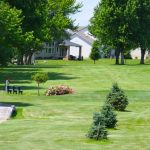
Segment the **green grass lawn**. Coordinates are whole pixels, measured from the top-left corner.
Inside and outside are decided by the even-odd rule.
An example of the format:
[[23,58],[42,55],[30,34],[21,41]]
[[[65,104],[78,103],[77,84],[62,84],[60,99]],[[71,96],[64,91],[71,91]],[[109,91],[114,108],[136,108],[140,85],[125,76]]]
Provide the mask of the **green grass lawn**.
[[[82,62],[78,61],[59,61],[53,60],[37,61],[35,66],[25,66],[21,67],[11,66],[7,68],[0,68],[0,102],[3,102],[13,104],[19,109],[19,115],[15,118],[11,119],[0,125],[0,150],[150,150],[149,140],[150,142],[150,64],[142,65],[138,65],[138,60],[127,60],[127,65],[121,66],[122,65],[114,66],[114,60],[100,60],[94,65],[92,61],[86,60]],[[93,113],[99,110],[104,103],[104,102],[113,82],[117,82],[125,91],[129,99],[129,105],[126,112],[117,112],[118,116],[118,124],[115,130],[109,130],[108,140],[96,141],[87,139],[86,136],[92,122]],[[75,93],[70,95],[46,97],[44,94],[47,88],[55,85],[68,85],[74,89]],[[22,86],[24,90],[24,95],[9,95],[3,92],[4,82],[7,77],[9,77],[12,85]],[[49,81],[48,81],[40,86],[40,96],[37,96],[37,86],[35,82],[31,80],[31,75],[37,72],[49,72]]]

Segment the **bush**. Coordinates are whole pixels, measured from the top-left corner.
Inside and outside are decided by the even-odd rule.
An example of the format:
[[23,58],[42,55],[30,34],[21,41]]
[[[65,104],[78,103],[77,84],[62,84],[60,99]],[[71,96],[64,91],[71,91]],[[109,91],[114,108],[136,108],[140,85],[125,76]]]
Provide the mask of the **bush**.
[[126,107],[128,104],[128,99],[126,95],[125,95],[123,90],[120,89],[117,83],[116,83],[114,84],[113,84],[112,88],[109,94],[108,94],[106,103],[110,104],[115,110],[124,111]]
[[116,125],[117,121],[116,116],[117,116],[115,112],[113,111],[113,107],[111,105],[107,104],[105,105],[104,105],[101,111],[102,115],[103,114],[105,118],[105,124],[106,128],[114,128]]
[[88,133],[87,137],[91,138],[92,139],[100,140],[103,139],[107,139],[107,132],[105,126],[105,119],[103,114],[99,113],[95,113],[93,117],[93,123]]
[[69,86],[60,85],[62,86],[57,86],[49,88],[46,92],[46,96],[57,95],[71,94],[74,92],[72,88],[67,87]]

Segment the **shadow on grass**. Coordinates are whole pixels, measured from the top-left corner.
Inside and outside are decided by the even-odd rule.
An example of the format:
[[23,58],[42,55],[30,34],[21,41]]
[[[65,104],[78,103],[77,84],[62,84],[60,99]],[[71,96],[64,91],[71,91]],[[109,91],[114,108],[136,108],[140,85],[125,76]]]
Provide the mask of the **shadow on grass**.
[[[40,69],[35,69],[27,68],[29,69],[25,68],[26,69],[22,68],[3,68],[5,69],[1,69],[1,73],[0,80],[1,83],[5,83],[5,80],[8,79],[10,80],[10,84],[12,81],[14,85],[16,83],[21,84],[26,83],[30,83],[31,79],[31,76],[38,72],[40,72]],[[69,77],[70,74],[59,73],[55,72],[48,72],[49,80],[67,80],[74,79],[77,77]],[[26,80],[28,81],[25,81]]]
[[51,73],[48,73],[49,80],[66,80],[77,79],[77,77],[71,77],[67,76],[71,74],[58,73],[54,72],[53,72],[49,72]]
[[[56,65],[42,64],[39,64],[35,65],[11,65],[6,68],[10,69],[8,68],[14,68],[19,69],[17,68],[24,69],[30,69],[28,68],[32,69],[36,69],[47,68],[61,68],[65,66],[66,65],[62,65],[58,64],[60,65]],[[1,67],[4,68],[6,67]]]
[[[38,90],[38,86],[37,88],[36,84],[35,82],[35,86],[27,86],[14,84],[12,85],[13,84],[9,85],[12,86],[21,87],[21,88],[23,91],[24,93],[24,90]],[[6,91],[5,90],[5,85],[0,85],[0,90]],[[39,87],[39,89],[43,89],[45,88]]]
[[15,105],[17,107],[25,107],[32,106],[34,105],[30,103],[18,102],[1,102],[1,105]]

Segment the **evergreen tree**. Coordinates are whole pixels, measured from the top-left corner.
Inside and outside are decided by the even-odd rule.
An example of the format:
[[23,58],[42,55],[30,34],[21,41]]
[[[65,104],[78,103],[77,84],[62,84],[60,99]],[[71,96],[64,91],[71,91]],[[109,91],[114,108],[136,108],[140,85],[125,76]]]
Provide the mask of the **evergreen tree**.
[[104,114],[99,113],[95,113],[93,117],[93,123],[89,131],[87,136],[92,139],[100,140],[103,139],[107,139],[107,132],[105,126],[105,119],[103,115]]
[[116,116],[117,116],[113,109],[113,107],[109,104],[107,104],[103,106],[101,112],[104,116],[105,118],[105,124],[106,128],[114,128],[116,126],[117,120]]
[[106,103],[111,105],[115,110],[124,111],[128,104],[128,99],[126,95],[125,95],[123,90],[119,88],[118,84],[116,83],[114,84],[113,84],[112,88],[109,94],[108,94]]
[[94,41],[92,49],[90,56],[91,59],[94,60],[94,65],[95,63],[95,61],[99,59],[100,58],[100,54],[99,49],[98,41]]

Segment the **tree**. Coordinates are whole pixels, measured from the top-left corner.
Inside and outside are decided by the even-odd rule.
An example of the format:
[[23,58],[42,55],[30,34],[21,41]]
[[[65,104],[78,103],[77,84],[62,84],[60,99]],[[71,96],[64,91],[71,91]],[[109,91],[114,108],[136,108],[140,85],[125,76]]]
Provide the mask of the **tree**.
[[148,0],[128,0],[127,9],[128,17],[130,29],[130,40],[138,49],[140,46],[141,52],[141,57],[140,64],[144,64],[144,57],[146,52],[150,47],[150,1]]
[[111,90],[107,96],[106,104],[110,104],[115,110],[124,111],[128,104],[128,99],[126,95],[125,95],[123,90],[119,87],[117,83],[114,83]]
[[15,49],[16,41],[18,41],[20,38],[22,33],[21,26],[21,22],[22,20],[21,15],[21,11],[14,8],[9,8],[11,7],[7,4],[1,1],[0,4],[0,65],[7,65],[7,63],[11,61]]
[[94,41],[91,52],[90,57],[93,61],[94,59],[94,63],[95,65],[95,61],[99,59],[100,57],[99,46],[98,41]]
[[93,117],[93,123],[89,131],[87,136],[92,139],[100,140],[103,139],[107,139],[107,131],[105,127],[105,119],[103,115],[104,114],[99,113],[95,113]]
[[99,40],[102,45],[109,47],[116,50],[116,64],[119,64],[119,56],[121,53],[121,64],[124,64],[124,52],[129,50],[132,46],[130,42],[128,37],[130,33],[127,31],[129,31],[128,24],[126,9],[127,1],[125,0],[119,1],[121,0],[112,0],[114,1],[106,0],[101,0],[101,1],[95,9],[94,12],[94,16],[91,18],[89,28],[90,32]]
[[[41,48],[41,43],[46,42],[50,42],[56,40],[60,42],[63,38],[67,36],[66,28],[67,29],[74,29],[74,24],[73,26],[74,21],[70,18],[70,15],[75,13],[78,12],[78,11],[81,6],[81,4],[76,2],[75,0],[39,0],[33,1],[29,0],[23,1],[25,0],[4,0],[7,2],[13,7],[15,7],[20,10],[22,10],[22,14],[24,18],[23,20],[22,27],[23,33],[30,36],[32,32],[32,38],[28,37],[24,36],[23,41],[30,39],[27,43],[23,42],[22,43],[18,49],[20,52],[18,57],[22,59],[24,55],[26,59],[30,59],[26,62],[30,63],[32,54],[37,51]],[[20,65],[24,62],[20,60]]]
[[38,96],[39,94],[39,87],[40,83],[45,83],[48,79],[48,74],[42,73],[37,73],[31,77],[33,80],[37,82],[38,86]]
[[117,120],[116,116],[117,116],[113,109],[113,107],[109,104],[107,104],[103,106],[101,112],[104,116],[105,118],[105,124],[106,128],[114,128],[116,126]]

